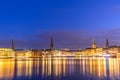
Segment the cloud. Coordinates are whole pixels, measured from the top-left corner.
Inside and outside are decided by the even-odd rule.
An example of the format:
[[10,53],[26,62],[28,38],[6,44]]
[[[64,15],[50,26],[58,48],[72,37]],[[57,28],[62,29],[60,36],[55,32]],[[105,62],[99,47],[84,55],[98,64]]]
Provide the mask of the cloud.
[[50,37],[53,36],[54,40],[55,49],[56,48],[67,48],[74,49],[78,49],[82,47],[86,47],[84,46],[86,45],[90,46],[88,45],[89,43],[91,37],[92,39],[91,34],[89,31],[83,30],[67,30],[69,31],[63,30],[51,30],[49,31],[39,31],[39,33],[38,33],[34,36],[35,38],[36,39],[40,41],[38,42],[43,44],[44,42],[44,45],[49,46],[50,42]]
[[106,38],[110,39],[109,40],[109,44],[112,45],[119,45],[120,41],[120,34],[119,36],[120,32],[120,28],[113,28],[109,29],[102,29],[97,31],[97,33],[96,37],[98,45],[105,46]]
[[[70,49],[77,49],[81,48],[84,49],[88,47],[91,47],[93,38],[95,38],[96,42],[98,47],[103,47],[105,46],[106,38],[110,39],[109,40],[110,45],[118,45],[120,42],[120,34],[119,36],[120,32],[119,33],[120,29],[120,28],[116,28],[118,29],[100,29],[95,31],[83,30],[40,30],[37,32],[31,35],[31,34],[23,36],[22,38],[14,39],[15,44],[15,48],[19,48],[26,49],[31,48],[40,49],[49,48],[50,42],[51,35],[52,37],[53,35],[54,47],[57,49],[69,48]],[[1,44],[1,47],[3,44],[3,47],[11,47],[11,40],[13,39],[2,39],[4,40],[0,40]]]

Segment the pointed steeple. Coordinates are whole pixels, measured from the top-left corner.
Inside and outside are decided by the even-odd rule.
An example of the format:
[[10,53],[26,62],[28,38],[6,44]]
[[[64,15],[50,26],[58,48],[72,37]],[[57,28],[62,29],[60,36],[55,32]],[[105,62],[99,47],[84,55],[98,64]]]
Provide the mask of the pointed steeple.
[[94,38],[93,41],[92,48],[96,48],[96,43]]
[[107,38],[106,41],[106,49],[109,48],[109,42]]
[[14,41],[12,39],[12,44],[11,47],[13,51],[14,49]]
[[53,37],[51,35],[50,47],[50,49],[53,49],[54,45],[53,44]]

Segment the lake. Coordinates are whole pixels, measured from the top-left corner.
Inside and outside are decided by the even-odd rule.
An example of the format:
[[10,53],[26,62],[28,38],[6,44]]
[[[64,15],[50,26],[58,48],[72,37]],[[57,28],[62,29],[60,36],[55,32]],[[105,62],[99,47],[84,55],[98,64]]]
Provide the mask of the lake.
[[5,59],[0,59],[0,80],[120,80],[120,58],[91,58],[67,57],[61,57],[63,58],[57,57],[53,57],[55,58],[28,58],[23,60]]

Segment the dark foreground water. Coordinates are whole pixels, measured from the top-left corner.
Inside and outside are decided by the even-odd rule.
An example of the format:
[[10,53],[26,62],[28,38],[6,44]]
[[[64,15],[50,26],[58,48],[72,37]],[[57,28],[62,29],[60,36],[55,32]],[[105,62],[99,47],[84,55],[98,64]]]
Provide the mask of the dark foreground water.
[[0,80],[120,80],[120,59],[118,58],[81,58],[83,59],[79,58],[34,58],[36,59],[32,59],[20,60],[16,61],[12,59],[0,59]]

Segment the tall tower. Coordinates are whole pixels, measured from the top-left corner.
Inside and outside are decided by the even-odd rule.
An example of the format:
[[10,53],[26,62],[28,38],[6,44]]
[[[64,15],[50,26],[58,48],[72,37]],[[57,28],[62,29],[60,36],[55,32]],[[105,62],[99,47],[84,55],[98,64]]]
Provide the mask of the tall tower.
[[12,44],[11,47],[13,51],[14,49],[14,41],[12,39]]
[[96,48],[96,43],[94,39],[93,40],[92,48]]
[[106,41],[106,49],[109,48],[109,42],[107,38]]
[[53,37],[51,35],[50,47],[50,49],[53,49],[54,45],[53,44]]

